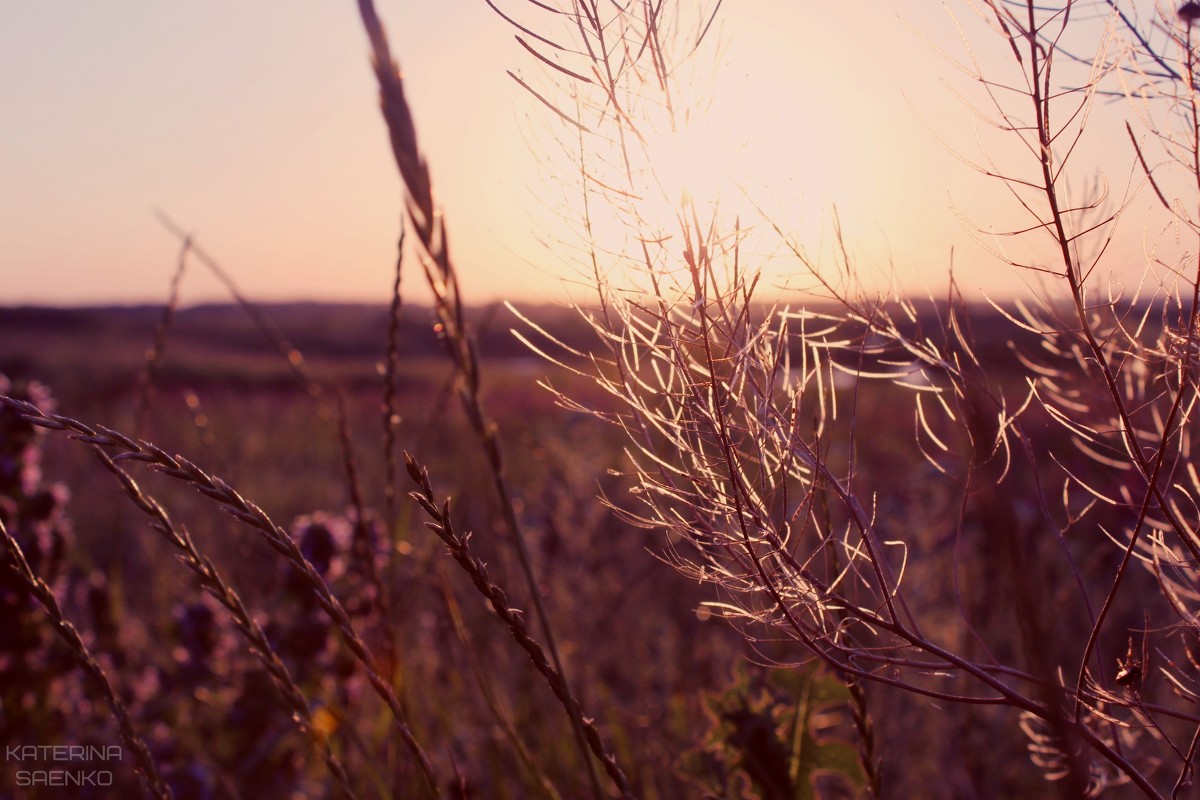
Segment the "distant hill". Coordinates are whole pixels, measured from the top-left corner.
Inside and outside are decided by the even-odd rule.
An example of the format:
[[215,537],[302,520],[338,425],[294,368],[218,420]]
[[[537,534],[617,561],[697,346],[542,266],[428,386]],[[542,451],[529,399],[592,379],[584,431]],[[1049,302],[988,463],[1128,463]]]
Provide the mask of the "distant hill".
[[[263,316],[295,347],[310,357],[377,357],[384,352],[389,310],[385,305],[302,302],[257,305]],[[136,339],[148,347],[164,314],[160,306],[139,305],[59,308],[32,306],[0,307],[0,363],[6,356],[4,342],[32,334],[99,337],[108,343]],[[235,304],[205,304],[178,309],[171,326],[171,341],[205,344],[207,348],[227,348],[247,352],[275,352],[275,346],[245,309]],[[506,308],[498,305],[473,309],[467,314],[478,330],[481,353],[501,358],[529,356],[528,350],[509,333],[521,324]],[[433,312],[429,307],[406,307],[402,312],[399,341],[402,354],[432,354],[441,351],[432,326]],[[521,311],[571,344],[583,345],[593,337],[575,311],[546,306]]]
[[[0,307],[0,372],[16,378],[27,377],[51,381],[60,390],[119,392],[135,384],[164,313],[160,306],[141,305],[69,308],[39,307]],[[167,384],[217,382],[227,385],[267,385],[295,380],[275,344],[245,308],[230,303],[179,308],[173,319],[160,381]],[[259,315],[305,357],[312,369],[350,383],[374,381],[385,352],[389,310],[385,305],[306,302],[256,305]],[[992,307],[980,303],[970,308],[975,353],[992,369],[1012,369],[1011,339],[1036,346],[1037,336],[1019,328]],[[496,305],[472,309],[468,315],[476,328],[481,356],[487,360],[529,359],[532,353],[510,331],[527,327],[505,307]],[[398,341],[403,359],[425,361],[441,358],[441,347],[433,328],[433,314],[428,307],[405,306]],[[586,351],[596,347],[596,335],[576,311],[554,305],[520,309],[537,325],[576,349]],[[941,311],[927,304],[907,330],[938,338]]]

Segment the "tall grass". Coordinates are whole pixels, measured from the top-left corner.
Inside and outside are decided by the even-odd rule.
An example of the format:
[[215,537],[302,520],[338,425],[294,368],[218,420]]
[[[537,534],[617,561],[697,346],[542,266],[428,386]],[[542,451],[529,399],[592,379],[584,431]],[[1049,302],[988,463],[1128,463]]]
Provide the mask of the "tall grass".
[[[980,167],[1029,219],[1005,237],[1041,240],[1047,260],[1009,265],[1042,280],[1040,293],[991,309],[966,300],[952,275],[943,300],[925,302],[859,289],[846,247],[831,270],[784,236],[787,221],[728,218],[699,198],[676,199],[654,174],[654,133],[683,125],[680,65],[703,54],[720,2],[698,12],[666,3],[603,4],[589,0],[494,10],[512,24],[541,77],[513,76],[559,129],[579,202],[561,212],[576,223],[592,301],[576,308],[592,340],[583,345],[520,311],[517,335],[545,358],[564,431],[523,442],[519,424],[535,415],[503,412],[469,312],[403,80],[372,0],[358,0],[395,163],[404,189],[405,225],[380,342],[382,386],[364,397],[336,391],[191,237],[184,235],[177,273],[140,382],[127,397],[134,435],[55,412],[43,387],[4,382],[0,398],[1,677],[5,743],[42,745],[119,740],[133,757],[120,789],[156,796],[837,797],[1187,796],[1200,737],[1200,476],[1192,461],[1200,266],[1148,259],[1138,291],[1124,294],[1099,280],[1126,200],[1067,188],[1097,98],[1123,97],[1138,114],[1127,156],[1180,235],[1200,235],[1200,129],[1192,3],[1145,18],[1121,2],[984,2],[975,9],[994,31],[989,46],[1011,57],[1003,76],[966,61],[993,126],[1020,145],[1024,160]],[[259,504],[214,471],[139,437],[167,403],[162,370],[187,259],[216,269],[327,422],[323,484],[346,509],[298,508],[289,527]],[[44,484],[38,466],[46,432],[77,441],[115,481],[103,496],[131,504],[156,538],[119,516],[109,532],[124,568],[104,573],[73,537],[63,491]],[[420,266],[462,421],[457,429],[427,393],[404,413],[401,275],[407,252]],[[753,228],[776,233],[808,274],[812,293],[798,300],[768,293],[747,242]],[[48,766],[7,763],[0,796],[51,796],[19,776]],[[236,436],[261,436],[247,402],[233,402]],[[382,436],[356,434],[357,406],[372,409]],[[174,606],[168,615],[134,606],[148,592]],[[625,232],[616,246],[596,233],[615,220]],[[203,510],[220,509],[232,522],[214,525]],[[89,720],[86,734],[64,717],[67,711]]]

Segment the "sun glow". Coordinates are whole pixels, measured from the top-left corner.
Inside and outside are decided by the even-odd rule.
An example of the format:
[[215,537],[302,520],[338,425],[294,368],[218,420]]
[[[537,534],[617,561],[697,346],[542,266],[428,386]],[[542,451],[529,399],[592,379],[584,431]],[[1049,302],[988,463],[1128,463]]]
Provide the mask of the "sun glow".
[[[797,70],[796,56],[780,43],[780,47],[734,55],[745,68],[733,70],[728,53],[706,67],[713,73],[676,84],[671,104],[642,106],[632,147],[633,198],[626,204],[626,224],[638,228],[633,243],[635,261],[644,254],[640,242],[649,239],[663,246],[661,265],[668,266],[678,261],[677,244],[687,225],[712,226],[716,237],[729,237],[737,228],[743,263],[754,268],[765,267],[771,285],[784,286],[800,266],[775,226],[818,254],[823,245],[835,241],[831,209],[838,204],[856,205],[865,192],[878,192],[880,186],[863,186],[864,170],[875,168],[861,139],[872,132],[854,93],[809,77],[830,71],[823,64]],[[617,160],[593,157],[589,163],[590,172]],[[798,78],[785,83],[771,77],[789,72]]]
[[[831,36],[799,49],[793,35],[806,13],[796,9],[787,20],[744,14],[730,32],[668,67],[662,79],[654,66],[630,67],[619,74],[624,83],[609,91],[590,79],[562,91],[561,74],[552,73],[543,93],[575,127],[551,118],[534,147],[545,183],[533,191],[550,214],[533,216],[538,229],[552,233],[538,239],[557,260],[546,272],[574,265],[576,275],[565,280],[589,286],[596,276],[620,284],[637,271],[681,269],[681,238],[697,226],[725,240],[737,229],[742,266],[764,270],[763,288],[802,289],[813,285],[811,268],[839,270],[849,256],[866,284],[913,278],[944,267],[944,249],[929,250],[929,241],[946,237],[930,221],[945,201],[929,178],[930,148],[913,146],[911,131],[921,127],[904,99],[872,62],[844,58],[856,42]],[[604,72],[591,73],[574,64],[577,73],[599,78]],[[947,213],[943,224],[958,228]]]
[[737,192],[737,173],[738,155],[745,147],[744,136],[731,126],[719,127],[710,115],[688,118],[673,129],[652,132],[644,136],[643,148],[651,183],[661,195],[661,200],[675,211],[684,203],[719,204],[722,199]]

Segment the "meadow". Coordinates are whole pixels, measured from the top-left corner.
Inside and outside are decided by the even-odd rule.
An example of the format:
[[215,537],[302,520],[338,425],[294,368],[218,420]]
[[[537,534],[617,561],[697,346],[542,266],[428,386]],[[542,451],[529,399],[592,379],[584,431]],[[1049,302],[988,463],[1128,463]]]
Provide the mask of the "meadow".
[[[235,306],[186,309],[177,317],[143,433],[174,452],[190,452],[303,538],[307,525],[325,525],[337,548],[326,556],[331,580],[374,645],[395,648],[392,679],[422,735],[444,742],[434,757],[451,760],[482,796],[524,796],[545,784],[570,797],[583,788],[566,718],[546,713],[549,692],[459,576],[408,502],[399,510],[396,555],[388,558],[377,509],[383,508],[379,374],[388,308],[308,306],[265,309],[293,344],[306,345],[313,379],[344,391],[351,446],[380,576],[367,581],[353,553],[356,514],[333,397],[313,398],[269,340]],[[40,570],[61,594],[68,617],[103,640],[110,680],[140,722],[154,728],[174,752],[161,765],[177,796],[336,796],[322,764],[220,608],[207,599],[86,448],[22,436],[13,416],[5,415],[6,452],[43,476],[26,495],[55,490],[58,505],[42,531],[46,553],[59,548],[63,563]],[[679,785],[668,754],[686,751],[685,741],[704,718],[701,690],[727,681],[743,648],[720,629],[710,640],[692,638],[701,592],[680,577],[664,581],[647,537],[625,532],[597,502],[598,476],[619,464],[620,451],[589,421],[555,408],[551,396],[528,386],[537,369],[504,331],[483,337],[490,369],[488,396],[514,455],[510,468],[532,530],[539,569],[566,637],[562,643],[626,754],[655,752],[642,779],[651,795],[674,796]],[[280,611],[264,628],[306,694],[320,698],[355,744],[343,759],[360,792],[420,796],[419,782],[390,743],[388,720],[339,651],[328,626],[265,547],[193,492],[138,476],[170,503],[201,551],[213,558],[250,608]],[[161,309],[7,309],[0,314],[6,345],[1,369],[19,397],[34,379],[54,388],[53,408],[133,430],[147,345],[161,316]],[[448,399],[454,383],[428,325],[429,309],[412,310],[396,384],[397,436],[403,446],[424,453],[448,496],[464,499],[460,525],[480,533],[474,543],[498,579],[513,575],[513,557],[495,532],[497,509],[477,444]],[[30,607],[6,619],[5,744],[106,743],[112,732],[105,712],[64,691],[78,692],[69,656]],[[5,767],[5,796],[54,796],[63,789],[18,789],[16,772],[30,765],[11,761]],[[119,785],[95,797],[138,792],[128,755],[115,771]],[[390,586],[387,622],[371,604],[383,585]],[[621,643],[643,635],[648,647],[632,652]]]
[[[979,10],[1011,72],[999,77],[967,62],[995,130],[1021,144],[1013,164],[979,166],[1029,219],[997,238],[1042,241],[1037,257],[999,249],[1030,293],[1004,304],[967,298],[956,272],[938,296],[922,300],[864,286],[848,247],[820,263],[769,219],[759,226],[793,252],[808,288],[784,297],[762,285],[748,226],[656,181],[650,119],[673,114],[673,65],[698,51],[709,25],[688,28],[666,3],[568,3],[553,32],[507,17],[545,72],[532,100],[557,117],[580,203],[563,208],[593,300],[572,308],[470,307],[435,193],[437,164],[426,163],[395,56],[371,0],[358,2],[406,210],[391,305],[258,304],[231,287],[230,304],[186,307],[174,291],[161,308],[0,308],[0,746],[0,797],[91,797],[834,798],[1191,797],[1200,738],[1200,474],[1193,464],[1200,292],[1194,253],[1169,262],[1149,255],[1133,291],[1102,280],[1105,255],[1128,199],[1113,201],[1103,180],[1069,191],[1070,166],[1098,98],[1123,98],[1143,111],[1127,157],[1179,239],[1199,240],[1200,118],[1193,2],[1146,17],[1119,3],[983,3]],[[178,270],[219,267],[198,243],[181,234]],[[433,299],[427,307],[405,302],[400,275],[417,274]],[[647,198],[657,190],[675,204],[665,234]]]
[[[432,756],[447,765],[447,795],[488,797],[579,796],[588,791],[566,715],[547,707],[554,696],[460,574],[410,502],[398,508],[396,548],[388,547],[378,510],[384,507],[380,368],[386,359],[387,306],[287,305],[258,307],[289,344],[303,351],[312,380],[329,389],[315,399],[276,345],[240,307],[232,305],[183,308],[174,317],[140,435],[171,453],[186,453],[283,523],[302,545],[314,523],[334,534],[326,575],[373,646],[395,653],[391,679],[422,741],[440,743]],[[797,796],[796,763],[811,771],[824,796],[844,796],[864,786],[845,689],[821,669],[772,669],[763,662],[793,657],[782,643],[748,643],[703,606],[712,593],[667,567],[668,549],[659,536],[624,524],[599,499],[629,493],[622,449],[603,421],[559,406],[535,381],[548,378],[601,409],[611,405],[595,388],[532,357],[507,328],[519,322],[503,308],[472,311],[486,375],[484,400],[494,412],[546,603],[573,677],[641,797],[699,796],[718,787],[770,797]],[[30,486],[6,495],[16,507],[50,491],[55,507],[34,525],[41,538],[25,547],[101,660],[114,690],[130,707],[176,797],[338,796],[320,759],[224,614],[85,446],[45,434],[5,413],[6,452],[21,462]],[[278,653],[315,709],[326,709],[352,784],[362,795],[421,796],[421,782],[396,751],[387,716],[283,562],[204,497],[147,472],[137,482],[164,502],[259,618]],[[163,308],[0,309],[0,368],[14,397],[36,396],[41,408],[134,431],[145,388],[146,360]],[[517,560],[506,542],[482,450],[452,398],[455,379],[431,330],[432,309],[412,308],[399,332],[395,436],[403,448],[420,453],[493,576],[524,609]],[[18,604],[6,623],[5,744],[105,744],[121,740],[37,606]],[[888,765],[889,784],[914,797],[933,776],[970,796],[1008,796],[1041,784],[1023,768],[1023,740],[1014,729],[1003,746],[971,721],[921,702],[875,710],[877,736],[904,739],[917,726],[936,744]],[[868,460],[889,472],[912,473],[904,415],[880,398],[860,406],[862,424],[903,433],[878,440]],[[14,797],[137,794],[136,772],[127,753],[115,766],[116,788],[19,787],[16,773],[65,765],[9,759],[4,790]],[[1018,379],[1020,370],[1003,346],[1012,332],[1003,317],[986,307],[976,310],[993,357],[991,375]],[[560,341],[585,342],[589,329],[574,316],[548,307],[525,312]],[[355,550],[359,504],[371,527],[378,577],[368,578]],[[929,542],[922,570],[945,561],[945,543]],[[341,435],[333,386],[343,393],[348,438]],[[812,726],[806,748],[795,739],[798,713]],[[370,606],[386,585],[388,613]],[[354,485],[347,474],[347,453],[355,459]]]

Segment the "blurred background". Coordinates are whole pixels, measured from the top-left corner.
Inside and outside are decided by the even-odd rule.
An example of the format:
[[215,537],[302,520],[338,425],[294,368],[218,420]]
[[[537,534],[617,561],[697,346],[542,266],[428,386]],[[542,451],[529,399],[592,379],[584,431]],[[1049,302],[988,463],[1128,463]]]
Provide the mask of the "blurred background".
[[[179,243],[154,217],[156,208],[171,216],[260,300],[387,301],[400,209],[400,188],[377,107],[364,39],[354,3],[302,2],[280,8],[231,2],[177,3],[119,0],[99,6],[27,3],[5,5],[0,33],[0,176],[0,271],[4,303],[83,304],[160,301],[165,295]],[[693,193],[721,192],[725,207],[755,207],[816,254],[832,242],[832,208],[836,209],[862,273],[919,292],[942,293],[953,247],[958,279],[969,292],[1012,293],[1020,284],[977,243],[971,224],[986,230],[1024,226],[1009,197],[961,160],[1006,152],[972,116],[987,100],[951,59],[970,61],[964,33],[985,63],[1008,70],[1006,49],[978,47],[989,40],[980,20],[965,6],[952,14],[937,4],[801,4],[772,0],[723,3],[707,47],[698,52],[693,116],[704,121],[677,169],[702,177]],[[481,0],[413,4],[381,1],[449,226],[468,301],[562,299],[573,271],[555,229],[561,214],[546,187],[557,180],[551,144],[568,129],[505,73],[507,69],[540,86],[537,62],[513,40],[514,30]],[[1120,123],[1098,125],[1078,156],[1082,175],[1104,164],[1120,197],[1131,179],[1133,160]],[[1136,212],[1111,263],[1136,270],[1159,233]],[[227,298],[219,284],[197,271],[186,279],[185,303]],[[521,1],[500,8],[551,35],[562,22]],[[759,255],[779,259],[776,284],[786,283],[790,264],[769,241]],[[1094,113],[1127,117],[1126,104],[1103,102]],[[764,225],[760,211],[746,212],[742,226]],[[1134,4],[1150,15],[1153,3]]]

